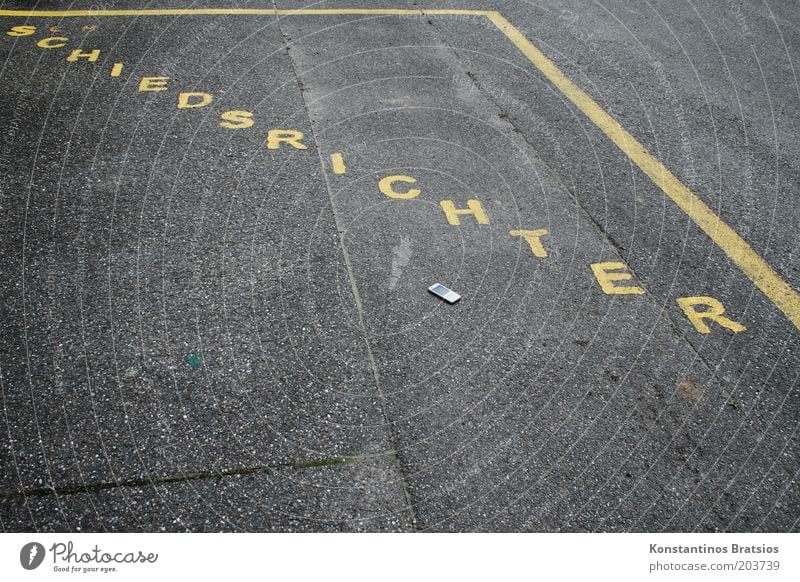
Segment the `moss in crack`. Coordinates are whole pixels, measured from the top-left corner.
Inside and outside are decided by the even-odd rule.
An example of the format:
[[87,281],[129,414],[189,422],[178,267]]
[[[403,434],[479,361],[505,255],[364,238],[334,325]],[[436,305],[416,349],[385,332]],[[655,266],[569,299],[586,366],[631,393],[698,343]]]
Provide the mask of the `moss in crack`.
[[307,460],[267,466],[241,468],[211,471],[200,471],[168,476],[156,477],[148,479],[133,479],[110,482],[101,482],[45,488],[37,488],[10,490],[0,490],[0,498],[10,501],[23,500],[29,497],[45,497],[51,495],[71,495],[85,493],[90,493],[122,487],[148,487],[158,485],[165,485],[197,480],[249,476],[263,474],[267,475],[283,469],[304,469],[340,465],[381,458],[391,458],[395,456],[395,452],[389,452],[374,455],[358,456],[345,456]]

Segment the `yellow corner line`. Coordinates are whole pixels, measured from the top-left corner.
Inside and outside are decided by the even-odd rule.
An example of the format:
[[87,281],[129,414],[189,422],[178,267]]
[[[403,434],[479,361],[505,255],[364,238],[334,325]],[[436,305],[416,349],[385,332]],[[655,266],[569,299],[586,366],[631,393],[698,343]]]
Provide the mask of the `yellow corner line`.
[[699,226],[794,325],[800,330],[800,295],[785,281],[750,247],[748,243],[720,218],[697,196],[684,185],[641,144],[587,94],[570,81],[557,67],[517,29],[498,12],[491,12],[487,16],[536,67],[574,104],[596,125],[684,212]]
[[489,17],[492,12],[479,10],[419,9],[300,9],[275,9],[265,8],[261,9],[235,8],[176,8],[172,9],[149,9],[83,10],[0,10],[0,17],[69,17],[132,16],[200,15],[264,15],[279,16],[318,15],[322,16],[339,15],[392,15],[396,16],[425,15],[465,15]]

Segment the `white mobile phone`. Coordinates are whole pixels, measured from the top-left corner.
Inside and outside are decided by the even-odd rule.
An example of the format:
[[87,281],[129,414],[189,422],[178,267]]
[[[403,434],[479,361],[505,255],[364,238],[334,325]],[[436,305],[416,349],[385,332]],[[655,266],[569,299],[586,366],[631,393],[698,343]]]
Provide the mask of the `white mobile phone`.
[[437,283],[428,288],[429,292],[430,292],[446,301],[451,304],[455,303],[461,299],[460,295],[441,284]]

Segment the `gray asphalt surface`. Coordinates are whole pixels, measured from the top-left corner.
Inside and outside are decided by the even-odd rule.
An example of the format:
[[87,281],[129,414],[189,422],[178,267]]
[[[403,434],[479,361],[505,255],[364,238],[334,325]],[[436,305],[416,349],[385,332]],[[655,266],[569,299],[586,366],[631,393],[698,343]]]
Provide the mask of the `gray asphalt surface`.
[[[0,459],[0,527],[8,531],[797,531],[800,520],[798,437],[798,329],[695,224],[483,16],[419,15],[200,15],[45,17],[0,16],[0,242],[0,387],[4,427]],[[466,9],[498,10],[752,246],[791,287],[800,288],[798,173],[800,88],[796,74],[800,18],[798,4],[726,1],[712,7],[690,3],[449,1],[217,3],[213,7]],[[711,322],[711,334],[699,334],[675,300],[712,295],[745,330],[736,334]],[[606,295],[589,266],[622,261],[644,294]],[[102,4],[87,2],[2,2],[0,9],[208,7],[187,1]],[[378,189],[381,178],[412,175],[418,197],[390,199]],[[441,200],[460,208],[478,199],[489,223],[462,214],[459,227],[447,223]],[[267,148],[271,129],[300,131],[304,147]],[[543,229],[544,258],[508,231]],[[232,110],[252,112],[250,128],[222,128],[220,114]],[[214,101],[205,107],[177,108],[180,92],[209,93]],[[425,291],[438,281],[464,296],[451,306]],[[142,77],[169,77],[164,91],[139,91]],[[76,49],[102,51],[96,62],[65,60]],[[35,43],[52,35],[69,39],[63,47],[41,48]],[[35,25],[31,35],[9,36],[6,30]],[[334,172],[333,153],[342,153],[346,172]]]

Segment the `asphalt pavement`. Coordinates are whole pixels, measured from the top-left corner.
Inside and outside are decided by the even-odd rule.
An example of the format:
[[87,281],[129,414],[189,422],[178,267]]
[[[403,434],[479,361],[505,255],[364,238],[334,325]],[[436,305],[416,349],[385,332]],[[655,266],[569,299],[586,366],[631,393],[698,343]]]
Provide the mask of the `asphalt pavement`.
[[[798,437],[800,354],[799,88],[795,65],[800,39],[800,7],[754,2],[691,3],[450,1],[302,2],[87,2],[3,2],[0,6],[0,326],[0,384],[3,436],[0,452],[0,525],[4,531],[797,531],[800,518]],[[450,305],[427,291],[438,282],[462,296]]]

